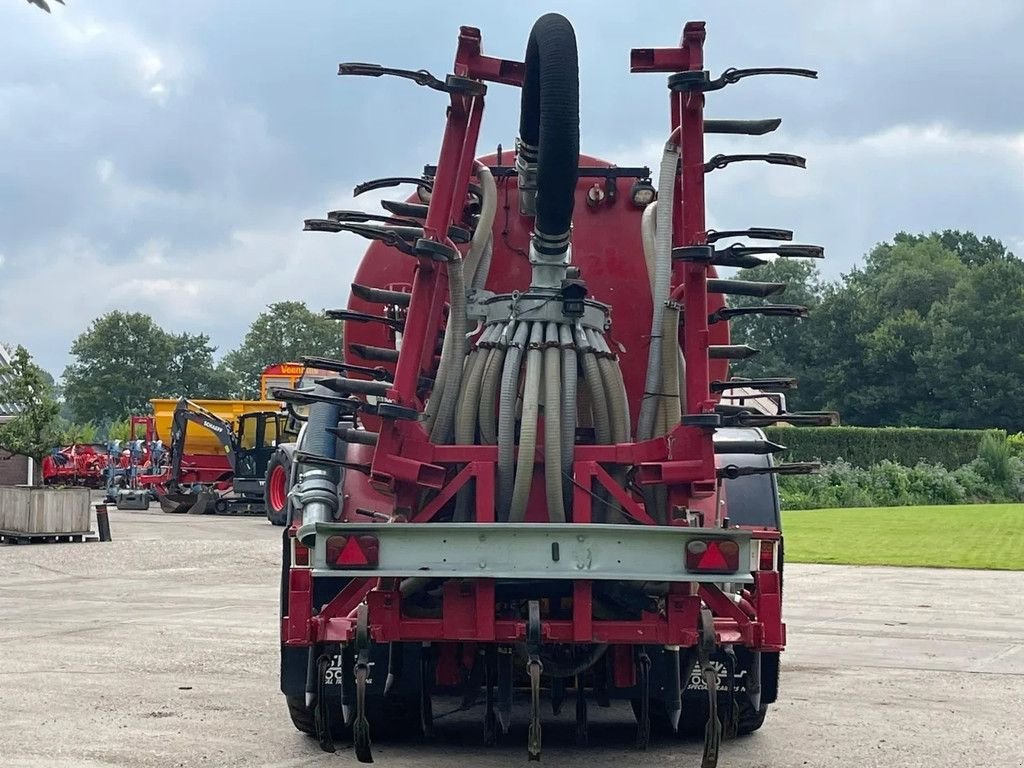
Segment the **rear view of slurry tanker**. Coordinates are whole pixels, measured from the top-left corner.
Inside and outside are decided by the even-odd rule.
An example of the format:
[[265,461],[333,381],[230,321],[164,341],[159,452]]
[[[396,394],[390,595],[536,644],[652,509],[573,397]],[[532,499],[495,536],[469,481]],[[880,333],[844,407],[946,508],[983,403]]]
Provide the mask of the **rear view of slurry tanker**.
[[[687,23],[679,48],[632,50],[632,72],[669,73],[670,130],[655,191],[648,167],[619,167],[580,153],[576,40],[568,20],[554,14],[541,17],[531,32],[523,62],[483,55],[479,30],[462,27],[451,76],[365,64],[341,64],[341,75],[404,78],[440,92],[447,112],[439,159],[421,175],[375,179],[355,191],[413,185],[407,199],[384,200],[382,214],[342,210],[306,222],[307,230],[354,233],[373,241],[357,273],[348,308],[332,313],[345,322],[345,359],[308,361],[333,373],[310,387],[275,390],[276,398],[309,407],[290,478],[291,523],[285,528],[281,593],[281,684],[295,725],[333,752],[336,740],[351,740],[360,761],[371,762],[371,740],[395,729],[431,732],[433,701],[447,696],[481,712],[486,744],[507,735],[514,714],[527,720],[528,756],[540,758],[543,700],[558,714],[567,696],[574,702],[577,742],[587,743],[589,706],[629,701],[637,721],[636,744],[646,748],[653,731],[704,733],[704,767],[716,764],[720,740],[758,729],[777,694],[785,630],[781,617],[783,551],[774,475],[814,470],[812,465],[775,464],[760,425],[829,422],[830,413],[763,415],[722,396],[737,388],[787,388],[792,380],[730,380],[728,362],[754,352],[729,343],[728,319],[741,312],[801,317],[805,308],[785,305],[729,309],[726,295],[773,296],[784,285],[718,279],[715,267],[757,266],[761,255],[821,257],[820,247],[790,244],[792,233],[774,228],[707,232],[704,202],[705,175],[739,160],[803,166],[803,158],[779,154],[704,157],[705,134],[766,134],[779,120],[704,120],[705,95],[757,74],[816,76],[806,69],[729,69],[716,78],[704,68],[704,23]],[[492,83],[521,88],[521,118],[515,151],[475,157],[484,106]],[[745,245],[739,238],[776,241],[766,246]]]

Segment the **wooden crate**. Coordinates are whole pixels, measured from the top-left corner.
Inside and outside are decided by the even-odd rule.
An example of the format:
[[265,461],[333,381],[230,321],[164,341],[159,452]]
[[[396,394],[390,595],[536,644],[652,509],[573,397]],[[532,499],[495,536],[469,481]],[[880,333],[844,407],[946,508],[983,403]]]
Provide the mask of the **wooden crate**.
[[18,486],[14,487],[0,487],[0,531],[30,534],[61,534],[90,532],[90,491],[84,488],[53,489]]

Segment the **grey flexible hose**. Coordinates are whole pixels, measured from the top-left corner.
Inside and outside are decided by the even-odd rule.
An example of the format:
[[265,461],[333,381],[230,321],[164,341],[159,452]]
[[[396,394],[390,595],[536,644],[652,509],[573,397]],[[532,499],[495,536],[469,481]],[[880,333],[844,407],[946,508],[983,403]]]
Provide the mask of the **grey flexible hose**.
[[608,409],[611,437],[610,442],[614,443],[629,442],[628,428],[628,414],[625,403],[620,390],[620,380],[616,373],[618,367],[616,361],[610,357],[610,351],[603,337],[589,328],[586,332],[588,342],[595,351],[595,355],[601,375]]
[[670,303],[665,309],[663,327],[662,361],[661,366],[663,379],[660,390],[664,396],[660,398],[662,405],[660,411],[663,417],[660,434],[666,434],[677,426],[681,419],[679,368],[680,355],[679,344],[679,309]]
[[593,349],[587,340],[585,331],[577,324],[576,331],[577,346],[584,371],[584,377],[591,395],[591,402],[596,440],[597,444],[607,444],[611,442],[611,432],[606,394],[596,356]]
[[492,324],[485,329],[475,349],[471,352],[467,362],[463,388],[460,394],[455,429],[455,444],[473,444],[476,431],[477,415],[479,408],[479,399],[484,369],[490,349],[486,346],[495,342],[502,331],[498,324]]
[[573,340],[573,334],[569,325],[561,324],[558,330],[562,356],[561,441],[561,470],[563,474],[563,506],[567,516],[571,513],[573,490],[572,480],[577,416],[577,394],[578,372],[577,353]]
[[515,468],[514,484],[509,517],[509,522],[524,522],[529,494],[534,472],[541,383],[544,364],[544,356],[541,346],[544,339],[543,323],[535,322],[530,324],[530,334],[526,365],[526,373],[523,391],[523,404],[520,422],[520,433],[518,457]]
[[545,329],[543,357],[544,373],[544,442],[545,486],[549,521],[554,522],[566,522],[563,492],[563,477],[561,440],[562,436],[562,414],[561,409],[562,371],[561,356],[559,348],[559,325],[553,322],[548,322]]
[[486,243],[478,266],[474,274],[471,284],[471,289],[475,291],[484,290],[491,266],[493,254],[493,237],[490,237]]
[[513,338],[516,324],[512,322],[499,325],[500,331],[497,336],[496,346],[488,351],[487,359],[484,366],[478,414],[480,439],[481,444],[492,445],[497,443],[497,398],[507,349]]
[[456,406],[461,387],[465,363],[467,340],[466,294],[462,259],[456,259],[448,263],[449,300],[450,304],[449,315],[444,345],[448,347],[450,342],[448,363],[445,367],[445,383],[436,419],[431,429],[430,437],[432,442],[444,444],[451,441]]
[[655,292],[656,252],[656,218],[658,203],[654,201],[647,205],[642,213],[641,226],[642,241],[643,249],[652,298]]
[[652,297],[653,305],[648,362],[638,428],[638,439],[643,440],[648,439],[653,435],[657,414],[658,398],[654,395],[661,383],[661,338],[665,303],[668,299],[671,275],[672,223],[672,213],[679,158],[679,145],[670,142],[665,145],[660,171],[658,196],[659,204],[656,210],[656,238],[654,291]]
[[[477,287],[477,275],[483,265],[482,257],[491,238],[493,225],[497,208],[497,190],[493,175],[490,169],[482,163],[475,161],[475,170],[482,191],[481,200],[481,209],[465,260],[465,280],[467,285]],[[482,288],[487,276],[485,271],[479,286]]]
[[520,321],[516,326],[515,334],[504,357],[498,405],[499,414],[497,435],[498,453],[498,490],[499,520],[508,520],[514,481],[515,459],[515,420],[522,353],[530,335],[530,323]]

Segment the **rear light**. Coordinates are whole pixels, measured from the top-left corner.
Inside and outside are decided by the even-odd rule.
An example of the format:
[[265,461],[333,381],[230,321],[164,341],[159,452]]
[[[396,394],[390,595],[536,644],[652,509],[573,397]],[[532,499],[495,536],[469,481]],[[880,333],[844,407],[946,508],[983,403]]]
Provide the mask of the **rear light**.
[[367,535],[353,535],[351,536],[332,536],[327,539],[326,546],[326,557],[328,566],[351,568],[372,568],[378,566],[379,556],[379,542],[375,536]]
[[302,544],[295,542],[293,546],[293,551],[292,566],[307,567],[310,565],[310,550]]
[[694,539],[689,541],[686,546],[686,567],[688,571],[711,573],[734,573],[739,570],[739,544],[731,539],[707,538],[709,539]]
[[775,556],[776,548],[776,542],[768,540],[762,540],[760,543],[760,550],[758,566],[758,570],[765,571],[771,571],[776,570],[776,560]]

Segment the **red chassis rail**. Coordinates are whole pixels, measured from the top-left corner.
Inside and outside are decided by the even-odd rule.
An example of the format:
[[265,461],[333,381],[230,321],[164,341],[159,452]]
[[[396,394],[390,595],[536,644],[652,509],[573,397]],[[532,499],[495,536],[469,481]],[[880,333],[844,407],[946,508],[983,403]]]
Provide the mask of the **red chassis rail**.
[[[518,643],[526,638],[527,621],[497,616],[494,579],[451,579],[444,584],[441,616],[430,619],[405,616],[396,578],[353,578],[325,605],[315,612],[309,551],[294,538],[299,524],[290,528],[293,565],[288,576],[288,614],[282,618],[282,642],[291,647],[354,641],[357,606],[367,602],[370,635],[374,641]],[[785,643],[779,572],[759,569],[739,604],[713,584],[672,582],[661,613],[643,613],[638,620],[601,620],[594,618],[591,580],[572,581],[572,617],[541,620],[543,640],[554,643],[654,644],[692,646],[698,642],[699,613],[704,605],[712,610],[717,644],[740,644],[755,650],[780,651]],[[572,523],[591,523],[595,485],[611,494],[634,524],[656,525],[641,499],[615,482],[608,467],[632,468],[636,484],[665,486],[668,497],[668,525],[689,526],[695,515],[705,527],[721,527],[723,519],[711,428],[681,424],[665,436],[643,442],[575,446],[573,469],[575,483]],[[370,486],[393,497],[396,524],[428,524],[461,487],[475,483],[475,521],[494,523],[497,447],[488,445],[435,445],[418,421],[383,418],[369,473]],[[424,256],[417,258],[402,343],[389,398],[400,405],[422,411],[424,404],[418,382],[435,374],[436,350],[444,328],[448,281],[445,263]],[[469,188],[484,104],[484,97],[452,93],[424,230],[426,240],[454,249],[447,233],[461,211]],[[680,189],[674,209],[674,247],[705,244],[703,94],[694,93],[671,96],[671,128],[681,147]],[[681,262],[674,267],[673,284],[683,293],[682,343],[686,361],[686,400],[692,417],[712,413],[715,402],[710,383],[707,279],[714,274],[704,262]],[[478,29],[462,27],[453,72],[478,81],[522,85],[524,64],[482,55]],[[679,48],[634,50],[633,71],[668,72],[703,69],[704,23],[687,23]],[[779,539],[777,530],[754,531],[754,543]],[[425,506],[419,507],[425,491],[440,492]]]

